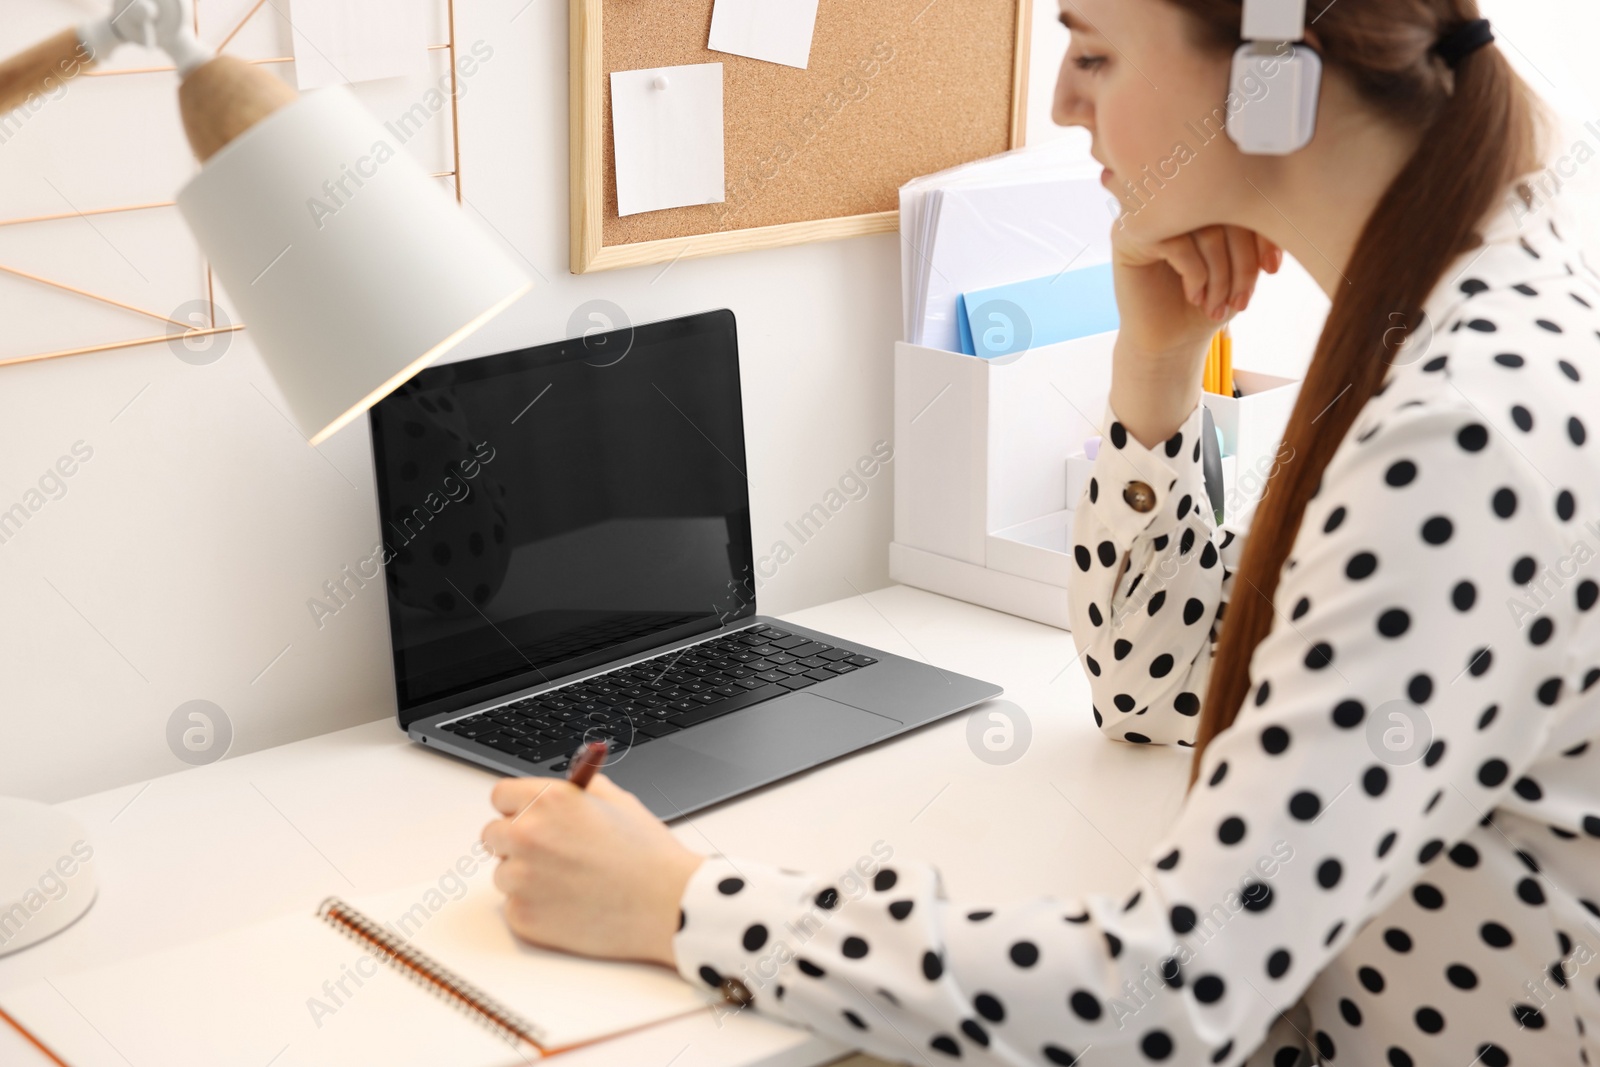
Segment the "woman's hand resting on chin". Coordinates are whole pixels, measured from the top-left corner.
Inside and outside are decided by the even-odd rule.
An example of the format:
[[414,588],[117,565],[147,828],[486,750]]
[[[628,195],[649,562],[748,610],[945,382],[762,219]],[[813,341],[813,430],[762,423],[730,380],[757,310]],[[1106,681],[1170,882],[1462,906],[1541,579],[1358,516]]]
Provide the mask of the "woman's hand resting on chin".
[[679,903],[687,883],[704,858],[686,847],[633,795],[598,773],[584,790],[562,780],[531,778],[502,780],[494,786],[490,801],[504,817],[488,823],[481,836],[500,860],[493,882],[506,896],[505,914],[513,933],[540,946],[593,957],[639,960],[675,967],[673,940],[679,921]]
[[1212,226],[1151,244],[1140,241],[1119,228],[1112,238],[1117,297],[1125,334],[1138,350],[1153,353],[1204,346],[1227,319],[1249,305],[1261,272],[1276,273],[1282,265],[1283,253],[1274,244],[1252,231],[1232,226]]
[[1116,344],[1111,403],[1129,433],[1149,448],[1173,434],[1199,401],[1201,373],[1212,335],[1252,300],[1261,272],[1277,273],[1285,255],[1278,247],[1252,231],[1232,226],[1212,226],[1153,243],[1142,241],[1120,227],[1113,234],[1113,266],[1121,326]]

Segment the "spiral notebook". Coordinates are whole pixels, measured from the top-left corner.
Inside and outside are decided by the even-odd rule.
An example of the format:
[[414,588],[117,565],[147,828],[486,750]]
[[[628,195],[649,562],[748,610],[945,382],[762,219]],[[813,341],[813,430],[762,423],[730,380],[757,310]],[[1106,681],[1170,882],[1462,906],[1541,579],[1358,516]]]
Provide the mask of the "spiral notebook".
[[711,997],[660,966],[595,961],[534,948],[515,938],[504,923],[498,891],[484,879],[454,900],[431,884],[352,903],[330,898],[314,913],[290,915],[185,946],[0,992],[0,1010],[66,1067],[125,1067],[132,1062],[178,1067],[270,1063],[274,1067],[343,1067],[356,1063],[381,1063],[388,1067],[510,1067],[707,1008]]

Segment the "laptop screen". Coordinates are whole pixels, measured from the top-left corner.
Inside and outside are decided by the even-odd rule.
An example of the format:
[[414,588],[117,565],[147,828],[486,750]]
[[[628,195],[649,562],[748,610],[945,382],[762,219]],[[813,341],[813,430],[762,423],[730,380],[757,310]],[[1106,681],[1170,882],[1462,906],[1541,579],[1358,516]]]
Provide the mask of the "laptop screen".
[[426,369],[372,409],[370,418],[396,689],[402,723],[537,684],[753,614],[751,537],[734,315],[721,310]]

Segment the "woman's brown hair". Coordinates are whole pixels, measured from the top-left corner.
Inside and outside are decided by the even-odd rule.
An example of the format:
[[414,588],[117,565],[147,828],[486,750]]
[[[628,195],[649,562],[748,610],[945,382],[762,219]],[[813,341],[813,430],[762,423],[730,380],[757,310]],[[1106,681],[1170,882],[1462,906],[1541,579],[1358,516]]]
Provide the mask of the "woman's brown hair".
[[[1191,775],[1192,785],[1209,741],[1232,724],[1249,688],[1248,663],[1274,620],[1272,598],[1305,510],[1333,453],[1367,400],[1374,396],[1400,343],[1423,327],[1423,304],[1457,256],[1481,244],[1478,226],[1515,181],[1538,168],[1542,116],[1537,101],[1497,47],[1482,48],[1464,58],[1453,71],[1433,50],[1440,37],[1479,17],[1477,0],[1337,0],[1323,9],[1311,27],[1330,76],[1348,77],[1368,104],[1384,116],[1424,129],[1420,147],[1387,191],[1368,221],[1345,272],[1351,284],[1336,295],[1283,440],[1294,459],[1278,467],[1255,513],[1219,638],[1200,718]],[[1205,46],[1233,50],[1240,42],[1241,0],[1167,0],[1192,15]]]

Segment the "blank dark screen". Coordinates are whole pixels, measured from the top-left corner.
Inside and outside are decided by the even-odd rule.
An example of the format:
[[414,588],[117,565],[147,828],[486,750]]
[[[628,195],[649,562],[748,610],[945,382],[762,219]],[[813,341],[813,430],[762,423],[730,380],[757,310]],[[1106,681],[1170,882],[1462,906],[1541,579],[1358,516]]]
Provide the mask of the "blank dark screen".
[[750,529],[734,322],[731,312],[721,311],[428,369],[374,407],[371,420],[397,693],[402,712],[452,696],[485,697],[531,685],[682,634],[711,628],[750,612]]

